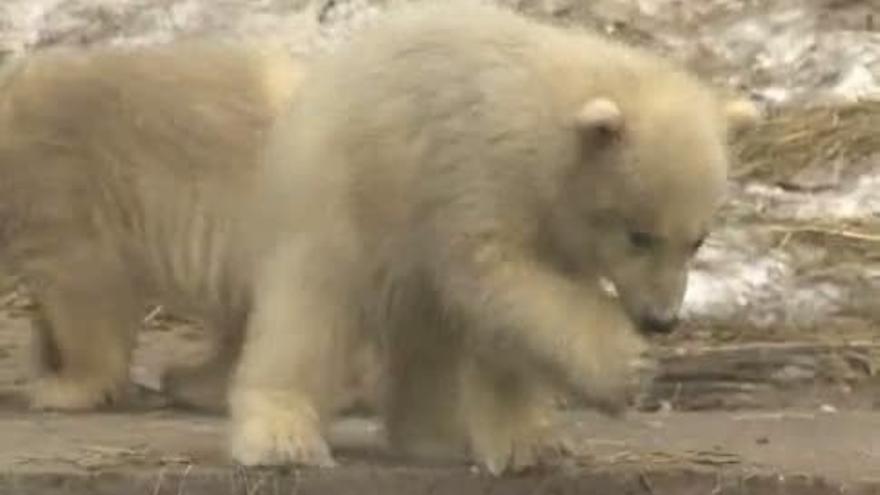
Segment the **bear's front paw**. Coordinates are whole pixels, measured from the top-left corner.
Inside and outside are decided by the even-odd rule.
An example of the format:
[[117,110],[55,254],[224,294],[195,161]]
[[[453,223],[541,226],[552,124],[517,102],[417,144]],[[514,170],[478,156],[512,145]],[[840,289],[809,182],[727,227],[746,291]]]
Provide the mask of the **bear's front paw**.
[[645,393],[656,375],[657,364],[655,360],[646,355],[629,359],[625,364],[624,369],[620,370],[618,378],[609,380],[615,384],[609,388],[607,395],[599,397],[595,405],[597,410],[610,416],[620,416],[635,402],[640,395]]
[[622,414],[639,393],[643,393],[656,375],[657,364],[654,358],[649,355],[647,346],[642,338],[628,327],[614,329],[596,341],[596,348],[582,356],[584,367],[584,380],[578,393],[583,402],[606,414],[614,416]]
[[298,401],[285,400],[277,394],[273,397],[255,392],[251,392],[244,398],[233,404],[233,420],[230,449],[232,458],[237,462],[246,466],[275,466],[294,465],[314,467],[334,467],[335,463],[328,445],[321,434],[316,416],[311,407],[306,407]]
[[482,466],[491,474],[497,476],[504,473],[515,474],[521,474],[533,472],[540,472],[550,469],[559,464],[562,460],[571,456],[575,451],[570,441],[558,435],[551,435],[546,438],[524,437],[515,438],[511,446],[511,450],[506,457],[492,456],[487,456],[482,459]]

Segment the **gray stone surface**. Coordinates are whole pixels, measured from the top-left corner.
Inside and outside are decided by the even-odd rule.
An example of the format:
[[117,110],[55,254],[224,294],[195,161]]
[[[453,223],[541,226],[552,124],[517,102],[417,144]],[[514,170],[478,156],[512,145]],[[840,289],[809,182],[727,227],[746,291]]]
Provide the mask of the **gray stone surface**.
[[634,415],[619,421],[588,414],[571,414],[562,430],[574,455],[529,473],[494,479],[466,465],[431,466],[402,463],[390,457],[381,444],[381,430],[371,420],[347,419],[333,426],[330,437],[338,453],[339,467],[332,470],[246,470],[230,465],[223,454],[223,419],[158,412],[134,414],[32,415],[8,407],[0,413],[0,493],[74,495],[124,493],[163,494],[307,494],[311,493],[394,494],[550,493],[641,494],[791,494],[880,493],[880,414],[791,411],[783,413],[707,413]]

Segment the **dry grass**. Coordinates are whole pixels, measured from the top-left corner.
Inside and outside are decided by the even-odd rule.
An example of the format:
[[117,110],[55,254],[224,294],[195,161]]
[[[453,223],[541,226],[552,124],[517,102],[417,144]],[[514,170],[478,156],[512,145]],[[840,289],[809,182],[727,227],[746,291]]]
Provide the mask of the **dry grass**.
[[[819,186],[835,188],[844,177],[851,178],[864,171],[863,167],[873,158],[880,158],[880,99],[845,104],[819,106],[810,108],[796,107],[780,109],[751,131],[740,137],[733,145],[737,160],[731,175],[736,180],[753,180],[805,191],[815,190],[808,176],[814,174],[831,178],[829,182]],[[777,237],[775,248],[785,248],[792,242],[824,249],[828,253],[823,262],[835,267],[844,262],[875,262],[880,260],[880,222],[870,218],[836,222],[830,220],[800,221],[766,223],[759,218],[752,218],[749,222],[770,230]]]
[[847,166],[858,164],[866,158],[880,153],[880,100],[868,100],[845,105],[808,108],[786,108],[773,115],[734,143],[739,165],[733,171],[732,176],[736,179],[748,178],[771,182],[781,182],[803,170],[819,165],[841,164]]

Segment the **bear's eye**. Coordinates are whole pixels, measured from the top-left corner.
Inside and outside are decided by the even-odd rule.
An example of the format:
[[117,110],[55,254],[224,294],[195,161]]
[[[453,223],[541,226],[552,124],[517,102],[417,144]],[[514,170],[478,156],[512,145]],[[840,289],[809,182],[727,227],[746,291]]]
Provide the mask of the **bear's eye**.
[[703,245],[705,241],[705,237],[703,237],[695,241],[692,245],[692,251],[695,252],[700,249]]
[[649,233],[642,231],[629,231],[628,238],[631,245],[639,249],[648,249],[652,247],[656,244],[657,238]]

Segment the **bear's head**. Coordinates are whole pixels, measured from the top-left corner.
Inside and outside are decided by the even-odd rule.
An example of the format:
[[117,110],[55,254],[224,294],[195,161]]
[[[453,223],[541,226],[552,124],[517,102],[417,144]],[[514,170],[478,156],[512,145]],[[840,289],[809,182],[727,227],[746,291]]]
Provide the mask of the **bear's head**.
[[707,236],[714,215],[726,197],[728,163],[727,142],[730,134],[746,127],[757,119],[757,111],[751,103],[740,100],[724,103],[708,92],[693,91],[688,99],[678,92],[673,99],[655,95],[648,99],[603,97],[590,99],[574,114],[573,125],[580,148],[574,173],[567,177],[562,204],[566,220],[559,231],[564,256],[583,274],[610,281],[623,307],[640,330],[646,333],[666,333],[675,328],[686,289],[689,263]]

